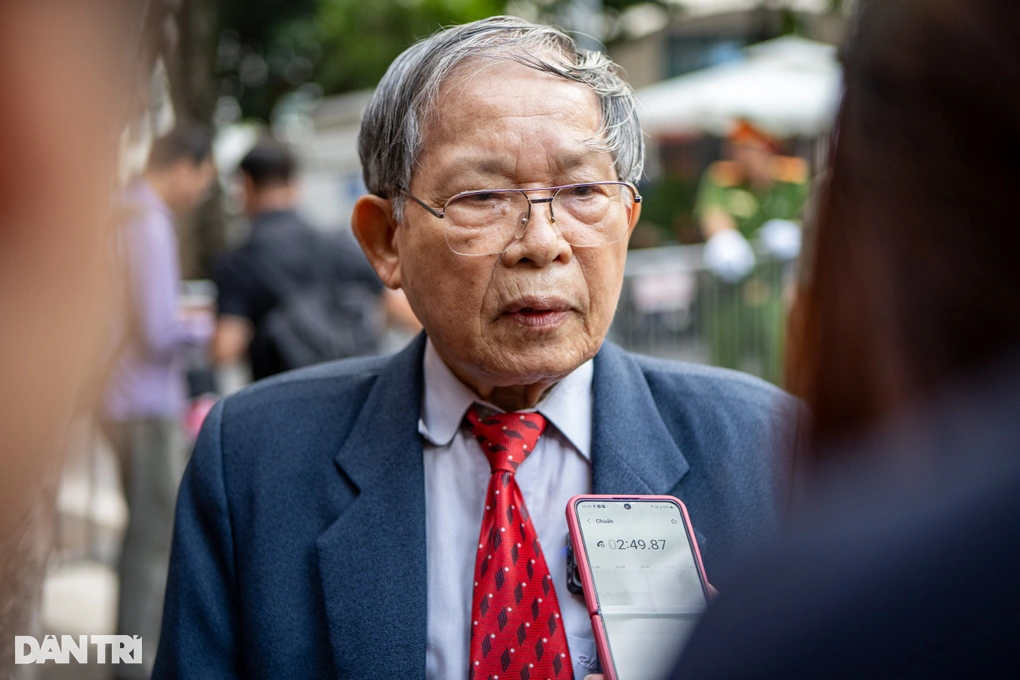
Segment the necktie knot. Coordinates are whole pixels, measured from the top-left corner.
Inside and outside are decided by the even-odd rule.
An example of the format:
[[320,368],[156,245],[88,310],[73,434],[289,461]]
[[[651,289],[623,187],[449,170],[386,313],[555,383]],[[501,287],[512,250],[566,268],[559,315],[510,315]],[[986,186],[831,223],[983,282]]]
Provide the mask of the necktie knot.
[[534,449],[547,424],[546,418],[536,412],[521,413],[517,412],[486,414],[480,413],[476,403],[468,411],[465,417],[465,426],[471,431],[487,458],[493,473],[498,471],[515,473],[518,467]]

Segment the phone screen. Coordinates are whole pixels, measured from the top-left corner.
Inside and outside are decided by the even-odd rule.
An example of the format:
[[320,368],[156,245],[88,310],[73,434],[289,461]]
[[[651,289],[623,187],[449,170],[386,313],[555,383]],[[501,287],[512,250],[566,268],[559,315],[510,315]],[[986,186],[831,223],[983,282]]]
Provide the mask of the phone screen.
[[577,502],[576,509],[584,545],[614,666],[619,680],[656,680],[667,675],[708,601],[680,507],[676,503],[658,500],[592,500]]

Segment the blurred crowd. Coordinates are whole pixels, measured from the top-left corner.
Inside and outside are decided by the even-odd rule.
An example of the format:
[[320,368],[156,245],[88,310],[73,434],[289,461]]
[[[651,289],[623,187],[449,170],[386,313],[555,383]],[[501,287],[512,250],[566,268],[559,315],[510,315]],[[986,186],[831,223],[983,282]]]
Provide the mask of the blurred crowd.
[[[1013,196],[1020,128],[1016,96],[1020,10],[1007,0],[863,1],[844,59],[847,86],[823,166],[788,152],[781,138],[754,120],[735,118],[717,157],[704,167],[690,216],[700,230],[699,265],[708,363],[755,372],[801,398],[812,422],[789,461],[790,532],[711,606],[675,677],[897,677],[995,673],[1020,666],[1010,640],[1017,631],[1015,500],[1019,482],[1015,439],[1020,338]],[[422,329],[402,292],[385,287],[348,229],[314,226],[300,208],[301,159],[289,145],[264,131],[233,167],[217,167],[214,129],[184,118],[148,132],[144,167],[125,178],[123,149],[148,117],[149,92],[166,16],[116,3],[13,3],[0,4],[0,320],[0,678],[13,677],[12,636],[38,632],[41,586],[53,553],[57,493],[75,422],[94,420],[113,455],[128,516],[117,561],[117,632],[143,636],[145,666],[117,668],[122,677],[149,677],[158,644],[178,487],[203,419],[218,398],[247,382],[318,363],[385,352]],[[225,183],[242,196],[244,238],[217,254],[199,295],[181,279],[180,225],[221,200]]]

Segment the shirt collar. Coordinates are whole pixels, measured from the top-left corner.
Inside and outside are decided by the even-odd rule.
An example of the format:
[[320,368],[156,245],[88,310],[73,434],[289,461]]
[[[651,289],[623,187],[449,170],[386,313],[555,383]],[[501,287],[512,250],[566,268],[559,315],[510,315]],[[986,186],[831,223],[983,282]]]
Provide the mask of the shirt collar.
[[[477,401],[497,411],[501,410],[485,402],[459,380],[438,354],[432,342],[428,338],[423,360],[424,382],[424,395],[418,429],[420,433],[435,446],[448,446],[458,431],[468,408]],[[542,414],[585,458],[590,460],[592,421],[592,398],[593,364],[589,359],[556,384],[534,410]]]

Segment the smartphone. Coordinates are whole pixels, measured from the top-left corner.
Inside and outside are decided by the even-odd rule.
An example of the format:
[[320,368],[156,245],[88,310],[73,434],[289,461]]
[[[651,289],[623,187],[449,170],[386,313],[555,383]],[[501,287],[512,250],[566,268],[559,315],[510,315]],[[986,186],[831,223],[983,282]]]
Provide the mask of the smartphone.
[[567,506],[567,518],[574,557],[592,624],[602,670],[608,680],[658,680],[667,676],[698,619],[708,604],[710,593],[700,554],[686,508],[678,498],[666,496],[628,496],[580,495],[571,499]]

